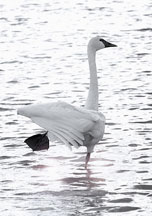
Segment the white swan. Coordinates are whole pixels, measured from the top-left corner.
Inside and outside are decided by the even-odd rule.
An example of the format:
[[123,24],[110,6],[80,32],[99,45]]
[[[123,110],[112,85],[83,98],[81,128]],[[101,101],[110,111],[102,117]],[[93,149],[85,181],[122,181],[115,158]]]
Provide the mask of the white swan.
[[84,108],[79,108],[64,102],[59,102],[45,103],[33,105],[28,105],[22,108],[18,108],[18,114],[25,116],[29,118],[34,122],[40,126],[48,131],[48,133],[35,135],[29,138],[25,141],[33,150],[40,150],[49,148],[47,135],[51,141],[53,139],[65,144],[71,148],[71,145],[77,148],[80,146],[87,146],[87,154],[86,158],[85,167],[87,167],[91,152],[93,152],[94,147],[102,138],[104,133],[105,125],[105,118],[103,114],[98,111],[98,84],[96,64],[95,57],[96,59],[96,51],[108,47],[115,47],[116,45],[112,44],[98,36],[93,38],[89,41],[87,49],[89,65],[90,73],[90,84],[88,96],[86,103]]

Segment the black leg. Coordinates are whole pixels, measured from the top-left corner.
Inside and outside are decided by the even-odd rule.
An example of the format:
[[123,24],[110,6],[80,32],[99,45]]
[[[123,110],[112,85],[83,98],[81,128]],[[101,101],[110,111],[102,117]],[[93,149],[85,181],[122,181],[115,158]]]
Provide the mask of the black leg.
[[87,169],[88,161],[89,163],[91,153],[87,153],[86,158],[85,165],[85,169]]

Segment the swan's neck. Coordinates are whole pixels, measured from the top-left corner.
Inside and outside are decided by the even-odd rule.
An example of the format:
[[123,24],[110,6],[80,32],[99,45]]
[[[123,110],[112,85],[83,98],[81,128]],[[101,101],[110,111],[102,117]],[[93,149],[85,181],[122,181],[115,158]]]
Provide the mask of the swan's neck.
[[98,81],[97,76],[96,59],[96,51],[94,50],[90,47],[89,46],[87,51],[88,53],[88,57],[90,73],[90,83],[88,96],[85,107],[88,109],[94,110],[98,110]]

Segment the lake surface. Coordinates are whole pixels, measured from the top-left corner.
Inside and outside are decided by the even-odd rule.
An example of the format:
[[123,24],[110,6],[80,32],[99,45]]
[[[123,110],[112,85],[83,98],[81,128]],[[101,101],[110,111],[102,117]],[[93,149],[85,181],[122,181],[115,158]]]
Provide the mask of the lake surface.
[[[68,0],[60,1],[41,0],[37,1],[31,0],[15,1],[7,0],[0,3],[0,82],[1,89],[0,96],[0,142],[1,146],[0,161],[0,210],[2,216],[51,216],[107,216],[116,215],[143,216],[152,215],[152,73],[151,69],[152,63],[152,2],[148,0],[143,1],[131,0],[109,0],[102,2],[97,0],[73,1]],[[39,102],[49,102],[62,100],[77,106],[83,106],[87,97],[89,77],[86,47],[89,39],[99,34],[105,39],[118,45],[118,47],[102,50],[97,53],[97,61],[100,97],[99,104],[100,110],[106,117],[106,128],[104,139],[96,146],[87,170],[84,170],[85,148],[74,149],[71,151],[61,144],[51,143],[49,151],[45,151],[33,153],[24,142],[26,138],[43,130],[26,118],[17,115],[16,110],[23,105]]]

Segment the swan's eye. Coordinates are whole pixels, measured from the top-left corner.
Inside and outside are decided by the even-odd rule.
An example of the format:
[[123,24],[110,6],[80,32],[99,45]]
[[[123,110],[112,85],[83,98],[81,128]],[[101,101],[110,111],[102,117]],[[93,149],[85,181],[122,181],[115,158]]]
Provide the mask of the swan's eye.
[[100,42],[105,43],[105,40],[103,39],[99,39],[99,41],[102,41]]

